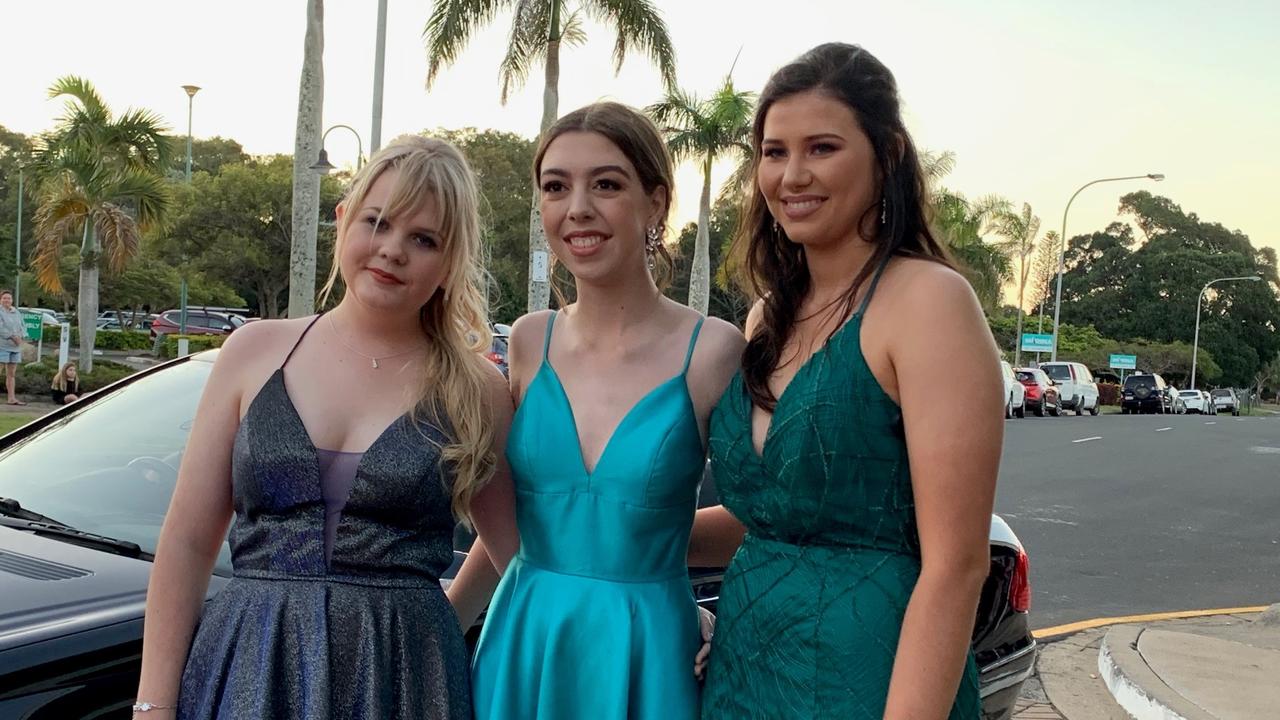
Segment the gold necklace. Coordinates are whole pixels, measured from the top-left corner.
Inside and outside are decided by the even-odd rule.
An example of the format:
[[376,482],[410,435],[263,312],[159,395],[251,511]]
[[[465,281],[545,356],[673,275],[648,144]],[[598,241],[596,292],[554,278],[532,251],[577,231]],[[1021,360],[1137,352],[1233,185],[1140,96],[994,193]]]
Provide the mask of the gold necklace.
[[334,334],[345,347],[351,352],[370,361],[373,369],[379,369],[379,360],[385,360],[405,355],[425,347],[426,343],[411,348],[400,352],[381,356],[372,356],[364,353],[357,349],[347,342],[338,329],[333,319],[333,315],[329,313],[328,317],[329,323]]

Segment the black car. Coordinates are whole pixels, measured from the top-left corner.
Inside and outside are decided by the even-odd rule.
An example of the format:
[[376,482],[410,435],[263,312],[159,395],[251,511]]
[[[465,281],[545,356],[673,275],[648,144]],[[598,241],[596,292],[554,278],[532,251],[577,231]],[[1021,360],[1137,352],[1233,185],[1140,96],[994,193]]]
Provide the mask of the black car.
[[[150,564],[200,394],[218,351],[207,351],[142,371],[0,438],[0,650],[0,717],[48,720],[129,718],[140,667],[142,626]],[[991,572],[983,588],[973,636],[986,720],[1010,718],[1021,684],[1032,672],[1037,647],[1028,627],[1029,588],[1027,557],[1015,535],[999,517],[993,517],[991,531]],[[695,599],[714,613],[724,568],[692,568],[689,573]],[[231,575],[230,553],[225,544],[215,564],[208,597],[223,589]],[[708,475],[699,494],[701,507],[717,503],[715,486]],[[459,551],[441,583],[447,584],[466,554]],[[468,549],[472,540],[459,528],[455,548]],[[466,635],[473,643],[479,632],[475,625]]]
[[1175,405],[1169,386],[1159,374],[1151,373],[1136,373],[1125,378],[1122,390],[1121,409],[1123,414],[1151,413],[1162,414],[1174,412]]

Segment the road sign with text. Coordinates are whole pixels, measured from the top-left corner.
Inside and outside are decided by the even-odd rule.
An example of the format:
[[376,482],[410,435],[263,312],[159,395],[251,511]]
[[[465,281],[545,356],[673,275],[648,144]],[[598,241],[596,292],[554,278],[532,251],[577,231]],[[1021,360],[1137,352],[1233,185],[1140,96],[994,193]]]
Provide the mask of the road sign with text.
[[1109,367],[1113,369],[1125,369],[1132,370],[1136,369],[1136,355],[1110,354],[1109,359]]
[[1024,352],[1052,352],[1054,335],[1050,334],[1028,333],[1023,333],[1021,343],[1021,350]]

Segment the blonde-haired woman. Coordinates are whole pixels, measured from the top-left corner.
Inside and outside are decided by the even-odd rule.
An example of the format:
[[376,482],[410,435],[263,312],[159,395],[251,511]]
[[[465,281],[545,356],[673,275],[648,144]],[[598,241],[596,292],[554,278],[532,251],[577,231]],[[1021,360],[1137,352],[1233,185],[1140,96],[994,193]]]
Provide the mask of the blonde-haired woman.
[[56,405],[64,405],[75,401],[81,396],[81,390],[78,381],[78,371],[74,362],[67,362],[59,370],[51,380],[51,398]]
[[[315,317],[251,323],[230,337],[217,358],[200,405],[160,542],[149,591],[142,673],[135,718],[471,718],[466,648],[457,621],[438,583],[451,560],[454,518],[473,521],[496,564],[504,565],[518,543],[511,529],[512,491],[501,451],[513,409],[504,380],[479,352],[488,336],[479,269],[480,240],[475,179],[457,148],[437,140],[403,136],[381,150],[357,176],[338,208],[334,266],[327,290],[340,280],[345,292],[334,310]],[[234,514],[230,540],[235,577],[200,614],[212,565]]]

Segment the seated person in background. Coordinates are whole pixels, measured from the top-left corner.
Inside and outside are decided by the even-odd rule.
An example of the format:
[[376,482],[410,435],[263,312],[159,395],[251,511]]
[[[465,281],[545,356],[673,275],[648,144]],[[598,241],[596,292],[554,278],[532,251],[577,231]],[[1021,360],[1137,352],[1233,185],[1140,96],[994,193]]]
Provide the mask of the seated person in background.
[[57,374],[53,377],[51,385],[51,396],[54,403],[60,405],[68,404],[78,399],[81,394],[78,382],[77,366],[71,362],[67,362],[60,369]]

